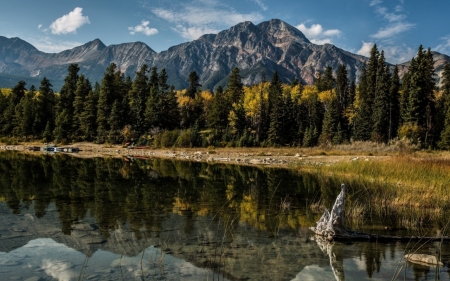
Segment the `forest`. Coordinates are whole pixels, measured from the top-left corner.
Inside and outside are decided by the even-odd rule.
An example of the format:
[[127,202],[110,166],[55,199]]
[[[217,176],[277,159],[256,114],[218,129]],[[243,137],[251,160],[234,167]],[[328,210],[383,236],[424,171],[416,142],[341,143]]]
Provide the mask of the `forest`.
[[114,63],[108,66],[100,83],[93,84],[80,71],[78,64],[70,65],[62,87],[58,94],[53,90],[51,82],[47,78],[43,78],[38,89],[33,85],[28,88],[24,81],[19,81],[14,88],[0,90],[0,142],[6,143],[28,141],[54,142],[60,144],[84,141],[100,143],[145,145],[155,147],[226,147],[283,146],[310,147],[323,145],[350,144],[354,141],[368,141],[387,143],[400,139],[405,139],[422,148],[450,150],[450,64],[445,65],[441,86],[437,86],[431,51],[420,46],[416,55],[411,61],[408,72],[400,80],[397,66],[392,67],[386,63],[384,53],[374,45],[367,63],[363,68],[358,85],[353,81],[349,81],[346,67],[342,64],[336,71],[328,67],[323,73],[319,73],[314,85],[303,85],[298,78],[290,84],[283,84],[276,71],[269,81],[244,87],[238,67],[232,70],[226,88],[218,87],[214,91],[202,89],[197,72],[190,72],[188,89],[178,90],[167,84],[168,76],[165,70],[143,65],[133,78],[124,76]]

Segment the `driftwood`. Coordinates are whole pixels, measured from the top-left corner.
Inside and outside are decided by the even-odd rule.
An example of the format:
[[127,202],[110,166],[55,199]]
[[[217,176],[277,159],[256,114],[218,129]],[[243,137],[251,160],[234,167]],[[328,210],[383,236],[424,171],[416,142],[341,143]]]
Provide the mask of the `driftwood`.
[[438,240],[450,241],[450,236],[436,236],[432,237],[416,236],[395,236],[372,234],[358,232],[345,228],[345,204],[347,192],[346,186],[342,183],[341,187],[341,191],[337,197],[332,209],[330,213],[326,208],[316,227],[309,227],[315,234],[324,238],[329,241],[340,240],[355,240],[378,241],[440,241]]

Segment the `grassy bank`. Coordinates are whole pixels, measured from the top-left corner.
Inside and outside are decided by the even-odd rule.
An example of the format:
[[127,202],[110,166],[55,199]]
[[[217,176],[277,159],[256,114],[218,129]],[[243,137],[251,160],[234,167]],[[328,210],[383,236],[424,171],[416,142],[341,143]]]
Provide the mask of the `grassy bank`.
[[[385,217],[391,217],[401,225],[408,227],[426,224],[443,223],[450,211],[450,158],[448,153],[433,154],[429,153],[416,153],[410,156],[401,155],[381,158],[373,158],[369,159],[354,158],[350,161],[342,161],[329,165],[321,165],[314,168],[308,167],[309,171],[329,177],[339,178],[351,185],[351,192],[348,200],[349,204],[347,209],[349,218],[354,220],[365,219],[374,215]],[[300,165],[298,169],[303,169]]]

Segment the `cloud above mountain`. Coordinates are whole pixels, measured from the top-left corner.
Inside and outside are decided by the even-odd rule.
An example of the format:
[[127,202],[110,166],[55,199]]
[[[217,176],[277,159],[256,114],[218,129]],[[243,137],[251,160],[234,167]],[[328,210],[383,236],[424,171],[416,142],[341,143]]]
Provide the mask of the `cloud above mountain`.
[[[216,33],[224,29],[242,22],[247,21],[257,22],[263,20],[263,16],[258,12],[241,13],[221,2],[214,0],[198,0],[191,2],[182,4],[178,4],[172,8],[151,8],[152,13],[158,17],[171,23],[174,24],[171,28],[178,33],[185,39],[190,40],[194,40],[204,34],[212,33]],[[256,2],[261,4],[264,2],[258,1]]]
[[142,20],[141,24],[137,25],[133,27],[128,27],[128,29],[132,35],[136,34],[137,33],[141,33],[148,36],[154,35],[158,33],[158,30],[155,28],[150,28],[148,25],[151,23],[148,21]]
[[83,16],[82,12],[83,8],[77,7],[74,10],[63,16],[57,19],[50,25],[50,29],[53,34],[62,35],[60,34],[76,33],[77,29],[86,24],[90,23],[88,16]]
[[322,26],[321,24],[313,24],[309,27],[307,27],[303,22],[299,25],[295,27],[300,30],[311,42],[317,44],[322,45],[326,43],[332,43],[332,39],[335,37],[339,37],[342,33],[341,31],[337,29],[333,29],[325,30]]

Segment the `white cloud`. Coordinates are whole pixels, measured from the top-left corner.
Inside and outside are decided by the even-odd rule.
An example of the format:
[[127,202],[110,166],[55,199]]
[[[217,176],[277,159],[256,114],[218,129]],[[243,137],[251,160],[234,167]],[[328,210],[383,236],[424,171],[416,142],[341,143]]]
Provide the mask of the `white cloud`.
[[403,12],[403,10],[404,10],[402,5],[397,5],[394,10],[396,11],[394,12],[400,13],[398,12]]
[[450,35],[448,35],[446,36],[441,38],[441,39],[443,42],[434,48],[432,49],[438,52],[446,54],[450,54]]
[[38,29],[41,29],[43,25],[41,24],[39,24],[38,27]]
[[378,30],[378,32],[370,36],[373,38],[380,39],[387,39],[406,31],[414,27],[416,25],[406,22],[398,22],[393,24],[392,24]]
[[303,22],[299,25],[295,27],[298,29],[313,43],[322,45],[323,44],[332,42],[332,38],[330,37],[339,37],[342,33],[340,30],[336,29],[324,30],[322,26],[319,24],[314,24],[309,27],[309,29]]
[[205,34],[210,34],[217,33],[218,31],[214,29],[210,29],[206,27],[186,27],[181,25],[177,25],[177,26],[171,29],[179,33],[183,38],[190,39],[196,39]]
[[48,260],[44,259],[41,268],[44,269],[46,274],[50,276],[59,281],[69,281],[76,277],[76,274],[70,270],[70,266],[67,262]]
[[[397,5],[394,9],[396,13],[390,13],[386,7],[380,6],[375,7],[375,12],[383,18],[383,19],[388,21],[389,23],[388,25],[381,28],[374,34],[371,35],[372,38],[378,39],[389,40],[393,38],[393,37],[414,27],[415,24],[406,21],[406,14],[402,13],[403,9],[403,5]],[[371,4],[378,0],[373,0],[370,4],[370,6],[375,6]]]
[[46,36],[47,37],[33,38],[28,38],[27,41],[39,50],[48,53],[57,53],[66,50],[74,48],[74,47],[82,45],[83,43],[78,42],[64,41],[60,40],[56,40]]
[[360,55],[368,57],[370,56],[370,52],[374,44],[373,42],[364,42],[363,40],[363,44],[362,46],[357,52],[358,55]]
[[[409,61],[413,56],[414,58],[416,51],[404,45],[395,46],[391,45],[378,45],[377,48],[379,51],[383,50],[386,61],[390,63],[397,64]],[[363,42],[361,48],[357,52],[357,54],[365,56],[370,58],[370,52],[375,43],[371,42]]]
[[380,0],[372,0],[369,5],[371,6],[375,6],[382,3],[384,1]]
[[403,44],[404,45],[394,46],[385,46],[381,45],[378,50],[384,50],[384,54],[387,62],[395,64],[403,63],[410,60],[415,56],[417,51]]
[[73,11],[55,20],[50,26],[51,32],[54,34],[59,34],[76,33],[76,30],[85,24],[89,24],[90,22],[88,16],[83,16],[82,11],[83,9],[77,6]]
[[260,0],[251,0],[254,2],[263,10],[265,11],[269,8]]
[[198,0],[188,4],[184,4],[179,7],[171,9],[161,8],[154,8],[150,10],[158,17],[175,24],[175,26],[171,28],[176,31],[184,38],[189,40],[193,40],[206,33],[216,33],[223,29],[242,22],[247,21],[257,22],[263,20],[262,15],[257,12],[245,13],[240,13],[216,0]]
[[148,26],[150,22],[148,21],[142,20],[141,24],[138,25],[134,27],[128,27],[129,31],[130,29],[130,34],[134,35],[136,33],[142,33],[148,36],[154,35],[158,33],[158,31],[157,29],[148,27]]

